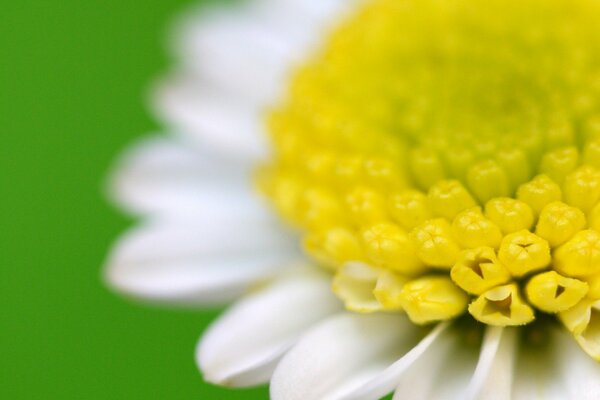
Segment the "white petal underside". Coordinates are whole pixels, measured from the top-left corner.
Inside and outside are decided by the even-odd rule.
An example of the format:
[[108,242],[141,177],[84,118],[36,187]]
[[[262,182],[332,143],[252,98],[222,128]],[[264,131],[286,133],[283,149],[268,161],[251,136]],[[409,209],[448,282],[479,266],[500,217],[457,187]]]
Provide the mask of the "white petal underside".
[[117,245],[108,261],[106,276],[111,286],[129,295],[143,299],[179,303],[217,303],[231,300],[256,281],[283,270],[297,263],[301,257],[296,248],[295,240],[289,237],[277,226],[269,222],[256,222],[215,223],[205,224],[201,220],[187,220],[150,222],[126,234]]
[[365,315],[342,313],[328,319],[309,331],[284,357],[276,369],[271,382],[271,396],[273,400],[325,400],[342,398],[373,379],[414,346],[418,342],[421,331],[403,316],[387,315]]
[[245,298],[235,305],[214,323],[204,336],[198,347],[196,358],[206,380],[226,386],[249,386],[268,382],[279,359],[298,339],[302,332],[320,320],[333,313],[341,310],[341,302],[330,292],[330,276],[311,270],[306,270],[278,280],[263,290]]

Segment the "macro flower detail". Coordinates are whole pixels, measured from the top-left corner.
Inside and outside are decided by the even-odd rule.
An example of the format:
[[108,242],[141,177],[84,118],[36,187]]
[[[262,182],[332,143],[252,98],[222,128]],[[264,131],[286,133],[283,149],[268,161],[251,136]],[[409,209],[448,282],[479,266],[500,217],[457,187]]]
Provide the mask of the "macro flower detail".
[[[238,9],[223,9],[185,25],[181,70],[159,88],[158,112],[180,136],[176,140],[152,139],[127,155],[115,181],[120,201],[149,217],[146,225],[127,235],[114,252],[107,274],[112,286],[137,297],[187,304],[219,303],[246,293],[202,338],[196,355],[205,379],[222,385],[247,386],[269,382],[273,399],[377,399],[394,391],[394,399],[600,399],[600,28],[600,3],[592,0],[494,0],[484,3],[468,0],[283,1],[255,0]],[[280,218],[275,220],[258,197],[258,192]],[[261,51],[249,55],[234,39]]]

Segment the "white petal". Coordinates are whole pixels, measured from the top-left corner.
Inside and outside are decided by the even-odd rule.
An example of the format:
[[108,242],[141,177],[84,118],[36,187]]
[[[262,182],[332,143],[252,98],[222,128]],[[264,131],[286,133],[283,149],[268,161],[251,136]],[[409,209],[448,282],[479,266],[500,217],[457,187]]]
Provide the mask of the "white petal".
[[156,136],[144,139],[132,146],[117,162],[110,183],[110,193],[113,198],[131,212],[154,215],[194,215],[203,214],[208,217],[215,214],[228,215],[233,219],[253,215],[266,215],[264,207],[251,189],[249,173],[243,166],[217,159],[205,153],[201,153],[174,140]]
[[297,340],[303,331],[328,315],[341,310],[341,302],[330,292],[330,276],[311,270],[283,278],[261,291],[240,301],[216,322],[203,337],[198,347],[196,358],[206,380],[223,385],[232,386],[248,386],[267,382],[280,358]]
[[262,158],[267,154],[266,135],[263,124],[263,114],[261,108],[255,104],[251,104],[215,88],[191,75],[185,74],[175,74],[173,78],[167,80],[159,85],[156,96],[156,107],[158,115],[177,132],[196,145],[207,146],[233,159],[241,159],[247,161],[255,161]]
[[[424,355],[434,350],[436,358],[440,358],[442,355],[440,346],[433,346],[434,344],[448,327],[449,323],[439,323],[432,331],[413,348],[391,365],[383,371],[375,378],[356,390],[344,397],[345,400],[363,400],[372,399],[376,400],[386,395],[394,390],[400,382],[403,375],[410,371]],[[404,394],[403,398],[408,398]]]
[[236,297],[249,285],[260,279],[285,269],[301,259],[294,240],[271,223],[254,223],[206,224],[201,221],[159,221],[149,223],[125,235],[115,248],[108,262],[106,277],[110,284],[118,290],[138,298],[179,303],[212,303],[226,301]]
[[418,340],[421,331],[409,322],[404,316],[390,315],[365,315],[342,313],[327,320],[310,331],[286,354],[276,369],[271,382],[271,396],[273,400],[320,400],[339,399],[371,380],[413,346]]
[[485,334],[479,360],[470,383],[466,390],[465,400],[510,400],[513,377],[513,368],[516,352],[516,343],[517,333],[515,328],[488,327]]

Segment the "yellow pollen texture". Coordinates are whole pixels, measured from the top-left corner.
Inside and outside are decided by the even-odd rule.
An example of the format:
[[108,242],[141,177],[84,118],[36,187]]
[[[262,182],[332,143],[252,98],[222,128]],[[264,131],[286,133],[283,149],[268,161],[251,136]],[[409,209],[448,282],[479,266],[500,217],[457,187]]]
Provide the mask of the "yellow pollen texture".
[[318,52],[292,75],[287,96],[269,112],[267,119],[273,157],[258,170],[258,185],[286,221],[300,232],[306,252],[334,275],[332,288],[350,310],[358,312],[404,312],[416,324],[451,319],[467,313],[484,324],[504,326],[529,324],[541,313],[554,314],[592,357],[600,359],[600,215],[600,2],[593,0],[402,0],[370,0],[333,31]]

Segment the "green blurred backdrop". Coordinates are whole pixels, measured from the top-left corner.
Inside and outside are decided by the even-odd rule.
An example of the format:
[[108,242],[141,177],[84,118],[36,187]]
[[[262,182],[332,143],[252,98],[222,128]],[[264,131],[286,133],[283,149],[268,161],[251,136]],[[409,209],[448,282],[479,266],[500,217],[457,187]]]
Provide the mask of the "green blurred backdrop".
[[148,308],[119,298],[102,286],[100,268],[110,245],[116,236],[132,223],[107,203],[102,194],[102,182],[111,161],[124,146],[143,134],[160,128],[145,109],[145,90],[152,79],[168,66],[163,40],[169,18],[190,1],[183,0],[149,0],[142,2],[115,0],[20,0],[0,4],[0,153],[0,263],[0,399],[247,399],[268,397],[266,388],[249,391],[230,391],[212,387],[202,382],[193,362],[193,351],[199,335],[217,314],[213,312],[172,311]]

